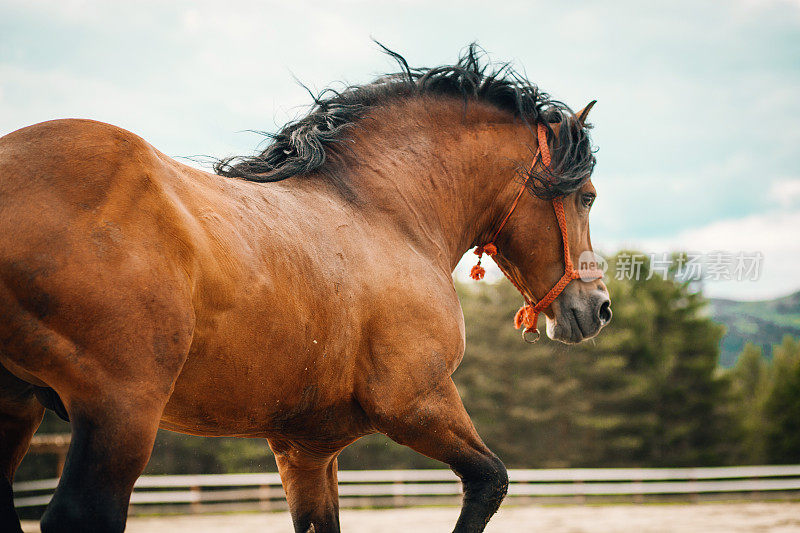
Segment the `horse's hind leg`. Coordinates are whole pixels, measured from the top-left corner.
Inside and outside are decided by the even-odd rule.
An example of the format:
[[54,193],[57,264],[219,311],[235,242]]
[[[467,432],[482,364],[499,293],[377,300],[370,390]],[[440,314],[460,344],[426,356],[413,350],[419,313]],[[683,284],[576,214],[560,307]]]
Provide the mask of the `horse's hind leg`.
[[144,468],[150,456],[164,402],[158,398],[142,398],[135,390],[122,390],[117,391],[99,391],[98,397],[91,402],[83,398],[72,399],[68,406],[72,428],[72,438],[63,473],[55,494],[42,519],[41,528],[43,533],[91,531],[120,532],[124,530],[130,496],[136,479]]
[[[153,281],[163,292],[136,292],[138,286],[130,279],[109,286],[123,288],[136,293],[126,298],[113,298],[116,294],[106,287],[78,287],[72,291],[82,297],[73,301],[66,299],[73,293],[50,291],[51,301],[70,306],[71,312],[55,315],[58,329],[31,312],[13,309],[10,298],[6,308],[8,320],[0,322],[0,334],[4,359],[53,389],[62,401],[70,419],[72,438],[61,479],[41,522],[42,533],[63,532],[120,532],[124,529],[129,501],[134,483],[149,459],[160,418],[188,353],[193,327],[192,311],[179,291],[170,289],[166,282]],[[88,274],[80,279],[97,280]]]
[[[109,335],[108,340],[77,355],[75,364],[67,364],[64,379],[52,385],[63,401],[71,421],[72,437],[61,479],[41,522],[42,533],[91,531],[118,532],[124,531],[132,488],[148,461],[162,414],[188,350],[190,335],[180,333],[177,324],[163,315],[162,320],[130,321],[131,326],[143,333],[126,336]],[[120,323],[126,323],[125,317],[119,317]]]
[[[3,242],[0,238],[0,349],[6,361],[56,392],[70,418],[72,437],[61,479],[41,522],[42,532],[123,532],[133,485],[149,459],[160,418],[187,357],[194,329],[194,316],[189,288],[182,270],[159,255],[164,250],[152,244],[153,250],[135,246],[118,235],[96,249],[91,248],[95,239],[64,242],[46,253],[3,261]],[[69,260],[61,258],[57,252],[69,249]],[[15,254],[15,249],[7,245],[5,254]],[[107,261],[98,261],[97,253]]]
[[296,533],[340,533],[339,515],[336,456],[343,446],[322,446],[312,443],[289,442],[270,439],[269,443],[274,453],[292,517]]
[[15,472],[27,450],[32,436],[42,419],[43,408],[35,398],[32,387],[9,373],[4,367],[0,364],[0,532],[21,532],[20,523],[14,507],[11,485]]

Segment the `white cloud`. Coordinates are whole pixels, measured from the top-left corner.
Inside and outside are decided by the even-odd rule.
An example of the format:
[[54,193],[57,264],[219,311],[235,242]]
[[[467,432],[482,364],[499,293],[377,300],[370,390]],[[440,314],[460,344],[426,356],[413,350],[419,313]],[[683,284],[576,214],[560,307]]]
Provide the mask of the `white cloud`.
[[778,205],[784,208],[794,207],[800,205],[800,178],[792,178],[788,179],[783,179],[772,183],[769,192],[770,198]]

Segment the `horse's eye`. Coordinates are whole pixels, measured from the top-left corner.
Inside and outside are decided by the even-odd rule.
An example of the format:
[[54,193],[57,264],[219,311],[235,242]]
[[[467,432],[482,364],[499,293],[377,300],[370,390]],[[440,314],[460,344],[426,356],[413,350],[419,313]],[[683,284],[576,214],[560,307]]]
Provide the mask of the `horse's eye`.
[[596,197],[597,196],[593,193],[586,193],[582,195],[581,200],[583,206],[587,209],[591,207]]

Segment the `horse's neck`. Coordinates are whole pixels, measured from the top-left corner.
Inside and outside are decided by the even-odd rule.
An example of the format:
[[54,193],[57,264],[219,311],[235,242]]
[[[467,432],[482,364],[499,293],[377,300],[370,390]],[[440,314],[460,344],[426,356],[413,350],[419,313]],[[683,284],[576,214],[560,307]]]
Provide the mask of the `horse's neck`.
[[420,100],[399,104],[400,109],[376,110],[356,136],[354,150],[358,161],[352,170],[367,210],[378,210],[380,215],[387,217],[421,249],[427,249],[452,270],[467,250],[488,240],[509,207],[518,188],[515,178],[519,163],[530,157],[530,134],[525,127],[498,111],[479,104],[470,104],[466,112],[462,102]]

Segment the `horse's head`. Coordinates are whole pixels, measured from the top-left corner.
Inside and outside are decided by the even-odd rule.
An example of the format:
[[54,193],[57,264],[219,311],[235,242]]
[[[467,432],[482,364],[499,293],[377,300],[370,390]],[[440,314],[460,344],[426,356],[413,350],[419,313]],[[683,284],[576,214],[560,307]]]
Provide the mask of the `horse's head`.
[[[565,216],[570,258],[575,269],[597,268],[597,264],[586,264],[595,258],[590,240],[589,217],[597,192],[590,178],[594,160],[584,126],[585,120],[592,103],[574,116],[568,116],[560,123],[550,124],[552,131],[548,134],[552,161],[548,171],[540,161],[527,181],[534,194],[522,194],[512,216],[508,220],[503,232],[498,235],[496,261],[529,302],[539,302],[553,289],[565,273],[566,264],[561,230],[552,199],[560,199]],[[605,284],[595,276],[582,276],[570,281],[558,296],[542,310],[547,319],[547,333],[550,338],[567,343],[575,343],[594,337],[611,319],[610,298]]]

